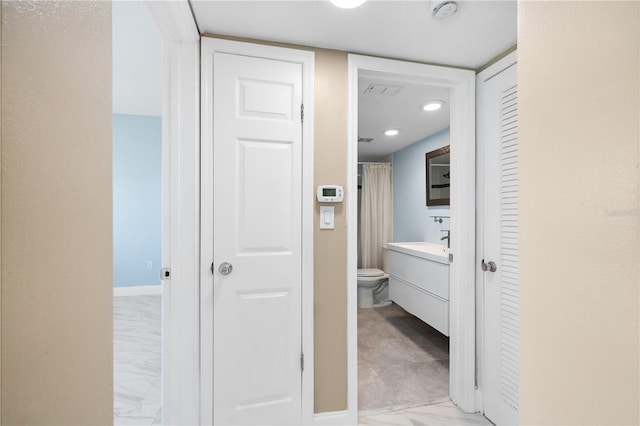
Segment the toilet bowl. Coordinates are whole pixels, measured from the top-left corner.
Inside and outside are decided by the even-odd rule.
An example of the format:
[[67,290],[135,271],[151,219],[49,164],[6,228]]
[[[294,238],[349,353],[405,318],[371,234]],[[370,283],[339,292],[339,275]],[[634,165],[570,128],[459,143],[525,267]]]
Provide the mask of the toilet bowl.
[[367,269],[358,269],[357,278],[357,297],[358,307],[363,308],[371,308],[375,307],[374,292],[380,285],[388,281],[388,274],[379,269],[373,268]]

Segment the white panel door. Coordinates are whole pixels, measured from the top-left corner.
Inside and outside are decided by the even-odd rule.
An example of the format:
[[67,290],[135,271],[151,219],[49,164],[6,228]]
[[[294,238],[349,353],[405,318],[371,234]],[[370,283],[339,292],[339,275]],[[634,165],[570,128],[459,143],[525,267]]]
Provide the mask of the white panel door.
[[[301,243],[301,208],[302,131],[301,116],[302,94],[302,64],[217,52],[213,59],[213,240],[214,267],[213,290],[213,408],[215,424],[299,424],[301,420]],[[219,267],[226,262],[232,266],[232,271],[225,276]]]
[[482,253],[487,270],[483,272],[484,321],[484,367],[483,394],[485,415],[497,425],[518,425],[519,380],[518,224],[518,122],[516,68],[514,64],[484,82],[481,109],[482,135],[484,151],[484,245]]

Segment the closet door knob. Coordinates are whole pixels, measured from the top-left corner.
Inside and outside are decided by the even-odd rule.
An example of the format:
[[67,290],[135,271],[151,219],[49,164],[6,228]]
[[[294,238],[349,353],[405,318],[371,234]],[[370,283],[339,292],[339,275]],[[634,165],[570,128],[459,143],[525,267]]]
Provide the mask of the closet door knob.
[[495,262],[491,261],[490,261],[487,263],[486,264],[483,258],[481,264],[481,269],[486,272],[487,271],[492,272],[496,272],[497,270],[497,266]]
[[222,275],[230,275],[233,270],[233,265],[227,262],[224,262],[220,264],[218,270]]

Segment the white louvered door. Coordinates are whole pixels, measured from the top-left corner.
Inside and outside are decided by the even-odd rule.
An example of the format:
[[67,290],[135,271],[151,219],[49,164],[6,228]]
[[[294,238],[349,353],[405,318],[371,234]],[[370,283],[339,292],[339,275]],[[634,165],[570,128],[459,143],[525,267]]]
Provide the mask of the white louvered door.
[[[519,299],[518,276],[518,122],[516,68],[514,64],[484,82],[481,108],[482,132],[481,136],[484,150],[484,246],[481,252],[488,269],[481,274],[483,278],[484,316],[484,371],[482,385],[485,415],[497,425],[508,425],[519,424]],[[490,261],[495,263],[495,272],[491,271]]]

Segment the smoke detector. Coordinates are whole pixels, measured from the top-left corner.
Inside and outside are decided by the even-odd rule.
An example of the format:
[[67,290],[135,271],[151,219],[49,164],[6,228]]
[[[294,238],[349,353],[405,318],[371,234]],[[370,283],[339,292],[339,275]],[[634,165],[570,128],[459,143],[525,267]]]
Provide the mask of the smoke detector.
[[446,19],[450,17],[456,13],[459,7],[458,1],[450,0],[434,0],[430,2],[430,7],[431,14],[434,19],[441,20]]

